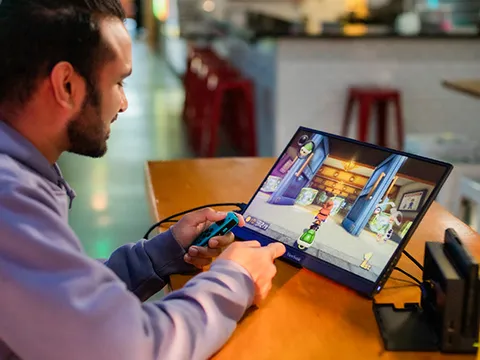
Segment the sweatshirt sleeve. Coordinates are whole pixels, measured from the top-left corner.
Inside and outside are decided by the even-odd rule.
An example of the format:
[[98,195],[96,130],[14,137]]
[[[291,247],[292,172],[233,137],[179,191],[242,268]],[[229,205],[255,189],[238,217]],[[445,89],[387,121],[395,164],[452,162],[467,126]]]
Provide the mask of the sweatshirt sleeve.
[[185,263],[183,256],[187,253],[175,239],[170,229],[168,230],[154,237],[150,240],[143,239],[135,243],[126,244],[115,250],[111,256],[105,263],[126,284],[128,289],[134,293],[141,301],[145,301],[163,288],[169,280],[169,276],[173,274],[192,275],[196,274],[201,271],[192,265]]
[[207,359],[220,349],[231,335],[245,311],[252,304],[254,291],[253,281],[244,268],[230,261],[218,261],[211,265],[211,269],[194,277],[181,290],[173,292],[159,302],[142,303],[108,267],[84,254],[75,235],[63,218],[55,211],[48,193],[18,184],[0,189],[0,338],[20,359],[55,360],[70,360],[100,359],[106,360]]

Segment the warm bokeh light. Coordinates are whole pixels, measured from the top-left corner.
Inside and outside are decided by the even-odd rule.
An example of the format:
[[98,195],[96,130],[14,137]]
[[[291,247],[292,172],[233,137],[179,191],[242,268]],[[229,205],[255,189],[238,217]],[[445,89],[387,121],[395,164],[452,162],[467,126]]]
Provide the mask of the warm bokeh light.
[[346,0],[345,4],[346,10],[347,12],[351,12],[353,13],[357,16],[362,18],[367,16],[368,14],[368,0]]
[[106,210],[108,206],[108,197],[106,193],[107,192],[98,192],[100,193],[96,193],[92,196],[91,203],[91,207],[94,211],[101,212]]
[[210,12],[214,11],[215,7],[215,3],[211,0],[205,0],[202,6],[203,10],[207,12]]
[[161,21],[165,21],[168,17],[169,11],[169,5],[168,0],[153,0],[153,12],[156,18]]

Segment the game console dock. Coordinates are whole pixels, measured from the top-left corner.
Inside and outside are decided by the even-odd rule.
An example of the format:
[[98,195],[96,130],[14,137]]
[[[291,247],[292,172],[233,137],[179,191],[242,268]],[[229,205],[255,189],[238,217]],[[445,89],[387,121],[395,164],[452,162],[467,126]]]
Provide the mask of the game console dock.
[[407,303],[403,309],[395,308],[393,304],[373,304],[373,308],[386,350],[395,351],[440,351],[446,353],[476,353],[479,330],[479,289],[478,264],[469,253],[453,229],[446,229],[444,243],[436,242],[427,242],[425,248],[423,282],[420,303],[416,304]]

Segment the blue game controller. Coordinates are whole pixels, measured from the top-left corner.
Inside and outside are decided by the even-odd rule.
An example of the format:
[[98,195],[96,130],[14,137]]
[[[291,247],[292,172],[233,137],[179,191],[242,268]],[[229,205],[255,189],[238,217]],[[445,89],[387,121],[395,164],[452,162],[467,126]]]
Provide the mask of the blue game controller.
[[234,212],[228,212],[226,217],[222,220],[218,221],[210,226],[210,227],[201,233],[195,240],[191,245],[202,247],[207,245],[209,240],[214,237],[218,236],[222,236],[230,232],[233,228],[239,224],[238,218]]

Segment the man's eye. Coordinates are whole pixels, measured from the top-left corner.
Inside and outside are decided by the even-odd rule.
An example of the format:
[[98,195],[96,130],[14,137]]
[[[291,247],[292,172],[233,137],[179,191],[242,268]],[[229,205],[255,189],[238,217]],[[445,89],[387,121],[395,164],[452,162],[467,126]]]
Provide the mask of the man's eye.
[[125,82],[124,81],[120,81],[118,84],[119,86],[124,87],[125,86]]

